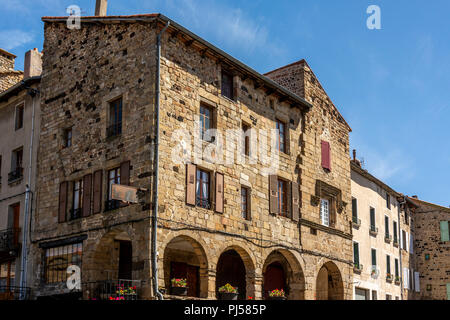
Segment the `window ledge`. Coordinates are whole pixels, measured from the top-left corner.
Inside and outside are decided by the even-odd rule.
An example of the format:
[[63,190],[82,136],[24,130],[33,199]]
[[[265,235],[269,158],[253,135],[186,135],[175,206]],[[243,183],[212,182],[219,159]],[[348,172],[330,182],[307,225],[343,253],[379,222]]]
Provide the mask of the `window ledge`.
[[237,100],[234,100],[224,95],[220,94],[221,97],[228,101],[233,103],[237,103]]

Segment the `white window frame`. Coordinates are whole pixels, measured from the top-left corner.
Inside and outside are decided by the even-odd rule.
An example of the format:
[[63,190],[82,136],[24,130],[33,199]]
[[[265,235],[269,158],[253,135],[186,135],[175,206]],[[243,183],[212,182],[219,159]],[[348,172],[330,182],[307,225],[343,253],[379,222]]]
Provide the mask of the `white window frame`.
[[[320,216],[322,225],[329,227],[330,225],[330,201],[327,199],[321,199],[320,206]],[[325,206],[326,204],[326,208]]]

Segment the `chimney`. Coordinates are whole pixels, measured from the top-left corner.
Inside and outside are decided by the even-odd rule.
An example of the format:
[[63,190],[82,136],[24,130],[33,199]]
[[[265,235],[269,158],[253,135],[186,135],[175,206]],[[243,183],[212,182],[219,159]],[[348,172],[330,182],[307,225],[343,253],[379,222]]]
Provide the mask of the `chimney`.
[[26,52],[25,56],[24,67],[24,79],[26,79],[30,77],[39,76],[41,75],[42,71],[42,53],[41,53],[36,49],[38,48],[34,48],[34,49],[27,52]]
[[96,3],[95,16],[106,16],[107,14],[107,0],[96,0]]
[[356,161],[356,149],[353,149],[353,161]]

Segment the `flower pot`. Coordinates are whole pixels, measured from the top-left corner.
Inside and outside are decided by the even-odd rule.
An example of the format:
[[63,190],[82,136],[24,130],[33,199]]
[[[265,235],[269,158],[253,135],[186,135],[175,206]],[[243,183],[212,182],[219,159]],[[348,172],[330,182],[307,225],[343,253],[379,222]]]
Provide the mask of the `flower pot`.
[[188,288],[189,287],[171,287],[171,293],[172,295],[181,296],[187,296]]
[[238,293],[232,293],[222,292],[224,293],[220,293],[220,300],[238,300]]
[[287,297],[274,296],[272,297],[269,296],[269,300],[276,300],[274,301],[281,300],[287,300]]

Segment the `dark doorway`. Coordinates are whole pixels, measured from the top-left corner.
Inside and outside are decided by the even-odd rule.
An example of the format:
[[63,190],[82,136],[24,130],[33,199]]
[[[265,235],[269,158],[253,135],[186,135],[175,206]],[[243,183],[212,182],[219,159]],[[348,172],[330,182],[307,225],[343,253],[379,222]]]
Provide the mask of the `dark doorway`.
[[9,225],[9,228],[13,229],[13,245],[16,246],[19,242],[19,238],[20,218],[20,202],[16,204],[10,206],[11,213]]
[[230,250],[223,253],[220,257],[217,265],[216,276],[216,294],[219,299],[219,294],[218,292],[219,288],[227,284],[228,283],[234,287],[237,287],[239,296],[237,297],[241,300],[246,300],[246,271],[245,266],[239,254],[234,250]]
[[132,243],[129,241],[120,241],[119,254],[119,269],[118,278],[121,280],[132,280]]
[[270,291],[277,289],[279,290],[283,289],[286,293],[285,283],[286,284],[285,272],[282,266],[279,262],[274,262],[268,266],[264,275],[264,299],[268,299]]
[[170,279],[186,279],[188,286],[188,291],[187,295],[191,297],[199,297],[199,267],[189,265],[185,263],[171,262]]

